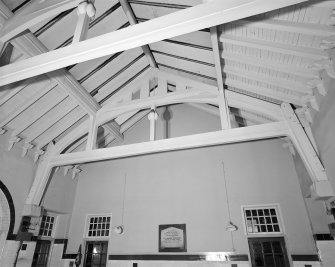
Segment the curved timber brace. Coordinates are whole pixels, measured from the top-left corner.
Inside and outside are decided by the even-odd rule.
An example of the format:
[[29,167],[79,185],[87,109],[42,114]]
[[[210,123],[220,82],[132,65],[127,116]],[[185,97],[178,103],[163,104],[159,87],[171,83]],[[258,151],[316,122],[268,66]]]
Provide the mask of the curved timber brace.
[[218,102],[218,94],[211,93],[202,91],[190,93],[170,93],[166,96],[156,96],[145,99],[133,101],[134,103],[122,104],[118,106],[110,107],[106,106],[98,112],[96,116],[90,116],[90,126],[87,149],[86,151],[63,154],[59,154],[63,151],[56,145],[50,144],[38,165],[34,182],[26,202],[27,205],[39,205],[42,199],[53,168],[59,166],[78,164],[145,154],[209,146],[212,145],[218,145],[286,136],[290,137],[293,143],[300,155],[310,175],[313,182],[311,189],[312,197],[316,199],[328,199],[334,196],[334,193],[331,184],[326,175],[325,170],[314,148],[296,114],[289,103],[283,103],[281,107],[283,118],[281,121],[239,128],[229,129],[207,133],[140,143],[100,149],[95,149],[97,127],[102,124],[118,115],[128,112],[133,109],[138,109],[148,107],[154,103],[158,106],[165,105],[169,103],[200,102]]

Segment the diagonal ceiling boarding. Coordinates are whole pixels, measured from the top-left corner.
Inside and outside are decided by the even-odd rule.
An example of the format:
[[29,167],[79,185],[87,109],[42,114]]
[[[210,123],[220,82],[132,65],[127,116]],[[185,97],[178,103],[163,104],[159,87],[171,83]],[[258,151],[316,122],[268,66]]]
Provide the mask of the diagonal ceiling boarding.
[[[332,38],[334,34],[332,11],[335,7],[335,1],[320,1],[314,0],[217,26],[218,44],[225,90],[274,103],[289,102],[298,107],[317,109],[317,99],[324,89],[319,71],[324,67],[317,62],[329,60],[328,48],[333,48]],[[25,148],[39,155],[51,141],[59,141],[71,134],[75,137],[67,151],[74,151],[84,149],[85,145],[84,129],[88,123],[88,114],[74,97],[62,89],[52,76],[43,75],[0,88],[0,129],[11,130],[12,144],[21,140],[25,143]],[[129,95],[153,69],[145,51],[138,47],[69,66],[65,69],[87,94],[101,106],[114,101],[129,100]],[[148,48],[159,70],[206,84],[217,86],[217,74],[211,38],[210,29],[206,28],[200,30],[149,44]],[[35,37],[50,51],[65,47],[71,44],[78,17],[76,9],[71,9],[29,28]],[[128,27],[132,25],[118,0],[107,1],[95,0],[96,17],[90,22],[87,39]],[[169,14],[201,4],[202,0],[170,0],[148,1],[128,0],[135,19],[139,24]],[[255,108],[236,106],[232,100],[229,106],[236,128],[271,121],[272,119]],[[147,114],[141,110],[141,113],[131,113],[116,119],[122,133]],[[15,63],[32,56],[14,39],[12,43],[14,48],[10,56],[10,63]],[[3,4],[15,13],[25,8],[31,1],[17,0],[2,0]],[[106,145],[113,145],[114,135],[105,130],[99,140]],[[216,106],[200,105],[196,107],[211,112],[219,112]],[[151,90],[157,85],[157,81],[150,84]]]

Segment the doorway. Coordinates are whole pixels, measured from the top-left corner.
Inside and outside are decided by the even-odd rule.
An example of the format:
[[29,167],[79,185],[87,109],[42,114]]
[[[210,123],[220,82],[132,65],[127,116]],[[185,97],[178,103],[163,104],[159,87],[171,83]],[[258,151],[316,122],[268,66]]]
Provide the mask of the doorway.
[[47,240],[37,240],[37,241],[33,258],[32,267],[47,267],[49,256],[51,244],[51,241]]
[[106,267],[107,257],[107,255],[108,241],[87,241],[86,243],[84,267]]
[[255,267],[290,267],[289,263],[286,250],[284,238],[282,237],[267,237],[265,238],[249,238],[248,240],[251,258],[252,266]]

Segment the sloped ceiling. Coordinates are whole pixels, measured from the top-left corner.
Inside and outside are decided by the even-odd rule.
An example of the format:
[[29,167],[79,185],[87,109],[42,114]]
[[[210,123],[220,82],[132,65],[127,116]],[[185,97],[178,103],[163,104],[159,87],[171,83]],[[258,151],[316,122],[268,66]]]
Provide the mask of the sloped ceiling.
[[[327,40],[334,35],[333,20],[333,12],[335,1],[319,1],[316,0],[217,26],[218,44],[213,43],[210,29],[206,29],[154,43],[149,45],[149,53],[153,56],[157,69],[208,84],[217,86],[217,70],[215,65],[213,45],[218,45],[225,89],[274,103],[289,102],[298,107],[305,107],[311,104],[321,80],[318,62],[329,59],[329,50],[332,44]],[[46,74],[20,82],[1,87],[0,92],[0,129],[11,131],[11,145],[20,141],[25,143],[24,148],[38,154],[42,152],[50,141],[57,142],[82,123],[88,119],[87,111],[52,78]],[[135,82],[139,82],[152,68],[147,52],[140,47],[67,67],[66,70],[92,97],[101,107],[111,101],[116,94]],[[35,36],[31,43],[32,48],[36,42],[41,42],[49,51],[71,44],[78,16],[75,9],[71,9],[30,29]],[[95,5],[97,12],[90,24],[87,39],[129,26],[130,22],[118,0],[96,0]],[[138,24],[195,5],[201,4],[202,0],[170,0],[148,1],[128,0]],[[236,121],[235,128],[271,121],[269,117],[254,110],[231,107],[232,119]],[[33,56],[29,51],[30,47],[21,47],[15,43],[15,38],[12,44],[7,45],[2,53],[1,65],[12,63]],[[3,0],[4,4],[14,13],[28,5],[30,0]],[[136,116],[139,120],[145,113],[129,114],[116,119],[116,123],[121,127],[132,117]],[[85,139],[84,136],[67,151],[82,150]],[[115,137],[106,130],[103,138],[105,144],[111,145]],[[214,111],[218,108],[210,106],[201,108]]]

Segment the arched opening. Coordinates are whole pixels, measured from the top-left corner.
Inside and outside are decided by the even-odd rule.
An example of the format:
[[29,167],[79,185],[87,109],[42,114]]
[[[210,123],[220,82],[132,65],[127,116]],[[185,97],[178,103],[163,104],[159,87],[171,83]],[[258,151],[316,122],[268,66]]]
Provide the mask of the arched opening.
[[9,191],[5,185],[0,181],[0,258],[1,260],[2,253],[7,239],[12,239],[14,227],[15,219],[15,212],[12,198]]

